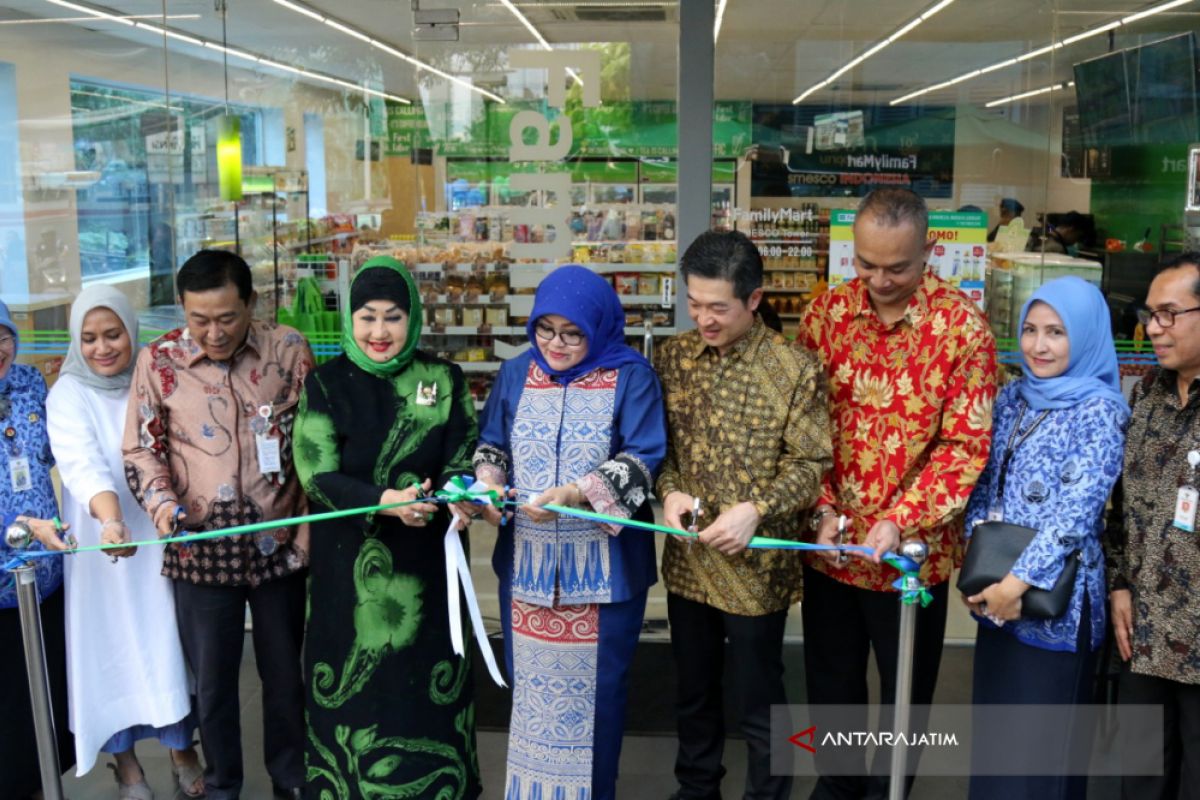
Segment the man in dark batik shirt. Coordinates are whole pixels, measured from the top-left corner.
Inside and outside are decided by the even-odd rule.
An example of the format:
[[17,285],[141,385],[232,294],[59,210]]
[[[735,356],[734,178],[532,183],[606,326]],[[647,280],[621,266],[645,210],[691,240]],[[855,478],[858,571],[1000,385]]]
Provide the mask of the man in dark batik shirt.
[[1195,530],[1195,502],[1191,503],[1191,525],[1176,515],[1176,500],[1199,482],[1188,460],[1189,453],[1200,449],[1200,312],[1200,253],[1185,253],[1166,265],[1150,286],[1146,308],[1139,313],[1160,364],[1134,388],[1122,480],[1115,489],[1108,525],[1108,572],[1112,618],[1121,659],[1128,663],[1120,681],[1120,703],[1163,705],[1166,728],[1164,775],[1123,777],[1122,796],[1149,800],[1155,798],[1200,797],[1200,622],[1200,595],[1193,581],[1200,576],[1200,547]]

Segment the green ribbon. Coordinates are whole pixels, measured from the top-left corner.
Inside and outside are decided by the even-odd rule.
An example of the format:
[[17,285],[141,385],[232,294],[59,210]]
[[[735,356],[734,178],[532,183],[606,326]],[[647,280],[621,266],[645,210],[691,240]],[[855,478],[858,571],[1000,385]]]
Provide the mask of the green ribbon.
[[[598,522],[613,524],[622,527],[632,527],[690,538],[698,538],[698,533],[683,530],[653,523],[621,518],[599,513],[553,504],[542,506],[548,511]],[[871,553],[871,548],[856,545],[840,546],[825,546],[806,542],[759,536],[753,536],[746,547],[754,549],[829,550],[852,551]],[[902,593],[903,600],[909,591],[900,587],[900,582],[911,577],[917,577],[918,572],[912,568],[915,564],[908,559],[889,552],[883,556],[883,561],[902,573],[901,579],[894,584]],[[932,601],[932,596],[922,587],[921,603],[923,607]],[[904,599],[908,603],[916,602],[915,599]],[[520,505],[511,501],[509,505]]]
[[498,508],[502,506],[502,502],[499,491],[491,490],[480,492],[471,490],[461,475],[454,475],[442,489],[436,491],[433,496],[438,499],[451,504],[463,502],[477,502],[481,500],[487,501],[481,505],[491,505]]
[[[932,602],[933,598],[929,591],[922,585],[919,589],[915,590],[905,589],[901,591],[901,602],[907,605],[912,605],[919,601],[921,607],[925,608]],[[905,578],[909,577],[906,574]]]
[[16,551],[14,560],[25,560],[33,558],[88,552],[99,552],[151,545],[183,544],[220,538],[238,536],[265,530],[352,516],[364,515],[378,511],[407,506],[428,501],[428,497],[414,500],[395,503],[374,505],[266,521],[217,530],[125,543],[92,545],[61,551],[54,550]]

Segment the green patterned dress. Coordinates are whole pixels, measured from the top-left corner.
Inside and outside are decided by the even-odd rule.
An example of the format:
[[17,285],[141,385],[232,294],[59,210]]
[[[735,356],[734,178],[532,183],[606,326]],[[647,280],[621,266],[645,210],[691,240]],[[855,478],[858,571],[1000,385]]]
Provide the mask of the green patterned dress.
[[[410,528],[393,516],[353,517],[313,524],[311,542],[311,582],[306,647],[308,741],[306,759],[309,797],[324,800],[411,798],[450,800],[478,797],[480,788],[475,742],[473,685],[469,659],[454,655],[448,631],[443,536],[450,518],[443,508],[425,528]],[[384,488],[403,488],[428,477],[438,489],[453,475],[469,473],[478,430],[473,405],[460,368],[415,350],[400,372],[372,375],[343,354],[318,368],[307,379],[295,430],[294,459],[314,512],[377,504]]]

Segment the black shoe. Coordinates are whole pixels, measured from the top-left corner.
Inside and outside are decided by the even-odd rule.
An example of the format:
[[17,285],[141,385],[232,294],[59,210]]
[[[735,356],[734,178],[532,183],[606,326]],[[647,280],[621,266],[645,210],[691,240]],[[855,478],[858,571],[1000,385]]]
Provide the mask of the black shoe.
[[274,784],[272,786],[274,797],[284,800],[304,800],[305,796],[305,792],[303,787],[298,787],[290,789],[286,789]]

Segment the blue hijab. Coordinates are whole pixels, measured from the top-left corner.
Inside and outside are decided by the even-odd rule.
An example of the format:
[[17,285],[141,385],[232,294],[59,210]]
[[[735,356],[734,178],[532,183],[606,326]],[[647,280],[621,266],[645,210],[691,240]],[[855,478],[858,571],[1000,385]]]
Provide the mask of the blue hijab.
[[1037,378],[1022,359],[1023,380],[1018,384],[1018,391],[1030,406],[1037,411],[1073,407],[1093,397],[1105,397],[1123,406],[1127,404],[1121,392],[1117,357],[1111,332],[1109,309],[1103,296],[1095,286],[1076,276],[1066,276],[1045,283],[1033,293],[1022,309],[1019,332],[1033,303],[1040,301],[1051,307],[1063,321],[1070,344],[1068,369],[1060,375],[1052,378]]
[[[532,311],[526,326],[533,359],[543,371],[564,383],[568,383],[596,369],[615,369],[632,364],[650,365],[644,357],[626,344],[624,332],[625,314],[619,298],[611,285],[602,277],[582,266],[566,265],[553,270],[538,286]],[[546,315],[560,315],[578,327],[586,335],[587,354],[578,364],[561,373],[552,370],[539,349],[535,329],[537,320]]]

